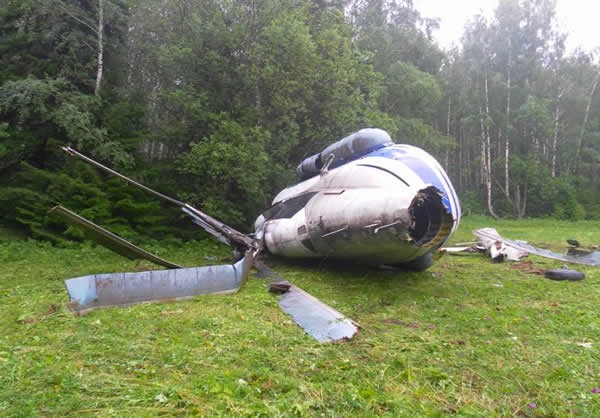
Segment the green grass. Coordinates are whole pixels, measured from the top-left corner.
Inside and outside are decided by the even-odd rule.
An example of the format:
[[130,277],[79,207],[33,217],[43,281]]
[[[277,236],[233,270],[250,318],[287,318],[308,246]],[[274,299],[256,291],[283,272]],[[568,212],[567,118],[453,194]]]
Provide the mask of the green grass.
[[[495,264],[480,254],[443,257],[427,272],[417,273],[375,271],[360,267],[342,268],[320,263],[303,264],[272,260],[268,263],[283,276],[359,322],[363,329],[353,341],[340,344],[320,344],[305,334],[278,308],[277,299],[266,291],[266,280],[251,278],[238,294],[200,297],[185,302],[106,309],[77,318],[65,309],[67,298],[62,279],[92,273],[145,268],[100,248],[85,245],[60,248],[29,241],[13,241],[0,245],[0,416],[257,416],[515,416],[600,416],[600,395],[590,391],[600,385],[600,276],[598,268],[576,267],[587,274],[583,282],[557,282],[512,269],[510,264]],[[553,220],[495,221],[481,217],[466,217],[452,242],[471,241],[471,229],[493,225],[507,238],[528,240],[560,251],[566,238],[575,238],[587,245],[600,244],[600,222],[565,223]],[[211,263],[204,256],[227,257],[228,250],[209,241],[181,245],[162,243],[150,247],[161,256],[189,265]],[[534,265],[542,268],[559,267],[562,263],[531,256]]]

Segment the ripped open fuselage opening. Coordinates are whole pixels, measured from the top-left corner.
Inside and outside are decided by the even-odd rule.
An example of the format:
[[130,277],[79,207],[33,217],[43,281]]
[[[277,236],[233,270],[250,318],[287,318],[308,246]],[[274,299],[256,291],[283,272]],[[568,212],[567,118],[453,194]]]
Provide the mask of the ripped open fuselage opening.
[[409,207],[409,215],[410,219],[409,234],[412,240],[412,244],[420,247],[435,241],[452,226],[452,218],[448,213],[442,199],[442,193],[433,185],[419,191],[412,201]]

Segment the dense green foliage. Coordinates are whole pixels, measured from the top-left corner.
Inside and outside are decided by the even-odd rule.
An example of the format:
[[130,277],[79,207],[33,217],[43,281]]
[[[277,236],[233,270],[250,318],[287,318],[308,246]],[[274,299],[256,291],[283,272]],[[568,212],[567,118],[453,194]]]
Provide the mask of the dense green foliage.
[[[429,271],[417,273],[383,271],[318,264],[295,265],[269,260],[269,264],[285,277],[360,323],[363,328],[352,342],[324,345],[309,337],[279,309],[275,295],[268,293],[266,280],[251,277],[237,294],[204,296],[185,302],[140,305],[100,310],[77,318],[64,306],[68,298],[61,279],[85,274],[148,268],[115,255],[104,248],[72,243],[61,248],[30,240],[0,243],[0,416],[142,416],[315,416],[398,417],[453,416],[596,417],[600,415],[600,394],[591,391],[600,386],[600,360],[598,306],[600,275],[597,268],[581,268],[588,275],[582,282],[557,282],[511,268],[512,263],[494,263],[481,254],[442,257]],[[597,242],[598,221],[569,222],[550,220],[494,221],[489,218],[466,217],[453,242],[470,241],[472,229],[488,225],[496,227],[502,235],[560,249],[565,238],[577,238],[585,247]],[[186,266],[209,262],[203,256],[226,256],[229,249],[209,241],[153,245],[152,251]],[[556,268],[561,263],[530,256],[535,268]]]
[[245,230],[280,188],[293,181],[293,167],[305,157],[349,133],[368,126],[384,127],[396,141],[420,145],[434,154],[448,170],[469,212],[486,212],[502,216],[552,216],[563,219],[591,218],[600,213],[600,96],[598,55],[581,51],[566,54],[563,35],[554,31],[554,2],[538,0],[500,0],[493,20],[475,16],[466,27],[460,48],[443,52],[431,41],[438,22],[422,18],[410,1],[375,0],[367,1],[258,0],[252,2],[213,0],[6,0],[0,7],[0,223],[38,238],[58,240],[65,227],[46,217],[47,206],[60,202],[100,222],[114,224],[127,235],[157,231],[155,219],[173,227],[179,220],[176,213],[165,211],[121,182],[112,182],[69,160],[58,147],[68,144],[164,192],[192,203]]

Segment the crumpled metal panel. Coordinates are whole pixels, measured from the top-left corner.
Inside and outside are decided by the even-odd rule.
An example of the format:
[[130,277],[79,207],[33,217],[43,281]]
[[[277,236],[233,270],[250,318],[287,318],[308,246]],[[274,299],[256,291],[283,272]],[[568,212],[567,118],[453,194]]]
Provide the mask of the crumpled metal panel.
[[574,257],[579,260],[583,260],[590,265],[600,265],[600,251],[592,250],[586,250],[571,248],[567,249],[567,256]]
[[281,295],[279,302],[281,309],[292,317],[292,319],[310,335],[321,342],[329,342],[344,341],[352,339],[357,333],[359,329],[358,324],[342,315],[342,314],[296,286],[291,285],[287,291]]
[[522,249],[507,245],[503,239],[494,228],[488,227],[473,231],[473,234],[478,238],[478,244],[484,247],[488,255],[495,261],[502,261],[506,260],[513,261],[518,261],[523,257],[525,257],[530,253]]
[[190,268],[150,271],[131,273],[113,273],[89,275],[65,280],[65,284],[71,299],[70,304],[71,309],[80,313],[99,308],[132,304],[144,302],[176,300],[188,298],[201,294],[228,293],[237,291],[246,279],[254,259],[254,254],[249,251],[243,259],[233,265],[219,265]]
[[565,262],[572,263],[595,266],[600,265],[600,258],[593,253],[586,255],[577,256],[573,255],[565,255],[548,250],[535,247],[525,242],[507,239],[500,236],[494,228],[483,228],[472,232],[480,240],[485,239],[501,243],[507,246],[520,251],[540,256]]

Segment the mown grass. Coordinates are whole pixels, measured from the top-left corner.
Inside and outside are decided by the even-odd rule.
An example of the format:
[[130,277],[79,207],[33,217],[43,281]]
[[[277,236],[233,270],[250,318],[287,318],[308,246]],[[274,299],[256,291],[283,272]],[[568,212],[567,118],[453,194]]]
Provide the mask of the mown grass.
[[[62,279],[86,274],[147,268],[97,247],[86,245],[60,248],[29,241],[0,242],[0,416],[257,416],[517,416],[600,416],[600,395],[591,391],[600,385],[600,275],[597,268],[577,266],[588,276],[581,282],[557,282],[512,269],[510,264],[494,264],[481,255],[444,256],[432,269],[421,273],[376,271],[361,267],[343,267],[320,263],[291,263],[270,259],[269,265],[290,280],[354,319],[364,327],[352,342],[322,345],[306,335],[279,309],[275,297],[266,291],[266,280],[253,278],[236,295],[202,296],[190,301],[168,304],[150,304],[102,310],[77,318],[64,308],[67,298]],[[600,222],[565,223],[552,220],[496,221],[480,217],[467,217],[452,242],[471,241],[471,229],[494,225],[507,238],[524,239],[560,250],[566,238],[575,238],[587,245],[600,244]],[[227,257],[228,250],[209,241],[182,244],[162,243],[149,246],[160,255],[188,265],[215,263],[205,257]],[[558,267],[562,263],[531,256],[534,265],[543,268]]]

